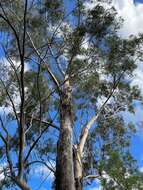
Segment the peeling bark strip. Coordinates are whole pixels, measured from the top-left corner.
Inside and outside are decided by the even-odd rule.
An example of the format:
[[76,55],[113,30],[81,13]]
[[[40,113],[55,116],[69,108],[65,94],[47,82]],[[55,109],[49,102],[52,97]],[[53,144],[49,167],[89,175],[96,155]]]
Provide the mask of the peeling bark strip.
[[72,117],[71,98],[71,90],[70,85],[68,80],[67,79],[63,87],[60,98],[61,98],[60,113],[61,126],[60,130],[60,134],[58,143],[57,148],[57,155],[56,174],[56,190],[75,190],[74,174],[73,163],[73,159],[72,140]]

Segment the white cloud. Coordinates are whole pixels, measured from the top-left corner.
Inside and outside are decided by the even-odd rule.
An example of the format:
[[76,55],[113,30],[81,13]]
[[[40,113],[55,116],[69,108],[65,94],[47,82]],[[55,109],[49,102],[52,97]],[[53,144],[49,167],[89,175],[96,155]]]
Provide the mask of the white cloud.
[[[98,96],[97,103],[96,104],[99,109],[104,103],[107,99],[107,97],[103,96],[99,97]],[[111,102],[111,98],[108,102],[108,103]]]
[[[143,4],[139,3],[136,4],[135,5],[133,0],[113,0],[113,4],[115,7],[118,13],[124,20],[123,24],[119,32],[119,35],[124,38],[128,38],[131,35],[136,35],[136,37],[139,33],[143,33]],[[126,121],[129,122],[131,121],[135,123],[137,127],[138,134],[142,135],[143,134],[140,126],[140,123],[142,123],[142,113],[143,115],[142,108],[139,106],[135,108],[135,114],[127,113],[129,112],[124,112],[124,116]],[[133,86],[137,85],[141,91],[141,92],[143,96],[143,84],[142,86],[143,80],[143,66],[142,62],[138,62],[137,64],[137,68],[133,73],[134,76],[132,82],[131,81],[131,86]]]
[[88,0],[90,1],[86,1],[84,5],[85,5],[85,9],[87,10],[91,10],[95,7],[96,3],[97,5],[96,0]]
[[86,60],[88,57],[86,55],[82,55],[78,54],[75,58],[76,59],[82,60]]
[[[47,168],[49,167],[47,167],[43,164],[39,164],[41,163],[38,164],[33,167],[32,166],[31,174],[36,176],[37,177],[43,177],[44,178],[48,176],[48,178],[53,179],[54,177],[54,176],[53,172],[49,171],[51,170]],[[49,165],[50,162],[50,167],[55,167],[55,162],[51,161],[46,164]]]
[[141,167],[140,166],[139,171],[143,173],[143,167]]
[[47,26],[47,31],[51,33],[51,35],[55,34],[57,38],[58,36],[59,38],[64,36],[70,32],[72,32],[72,28],[68,22],[63,22],[59,25],[60,24],[53,25],[49,24],[48,28]]
[[[0,75],[1,79],[7,78],[9,77],[9,71],[12,70],[14,71],[15,68],[17,70],[20,69],[21,63],[20,65],[20,61],[17,61],[13,59],[9,60],[4,57],[1,57],[0,60]],[[28,63],[26,62],[25,61],[25,66],[24,70],[25,72],[31,69],[30,68],[30,67]],[[4,75],[4,78],[3,77]]]
[[141,91],[141,92],[143,96],[143,64],[141,63],[139,63],[137,68],[134,72],[133,75],[134,73],[134,77],[131,83],[131,86],[136,86],[137,85]]
[[5,177],[3,171],[2,172],[3,168],[1,166],[0,168],[0,181],[4,180]]
[[6,114],[6,115],[10,113],[12,110],[12,108],[10,107],[1,106],[0,109],[0,114]]
[[[12,60],[12,61],[16,68],[20,67],[21,64],[20,61],[18,61]],[[25,70],[25,72],[29,70],[30,68],[29,69],[29,65],[26,61],[25,64],[24,72]],[[10,62],[9,65],[10,67]]]
[[81,48],[85,48],[83,49],[87,50],[89,46],[89,40],[88,36],[86,36],[83,41],[81,45]]
[[1,181],[5,178],[4,171],[3,173],[4,169],[8,168],[7,167],[7,163],[5,162],[4,162],[0,164],[0,181]]
[[[0,60],[0,78],[6,85],[6,83],[10,78],[9,72],[12,70],[14,72],[15,72],[14,69],[18,71],[20,71],[20,67],[21,67],[20,61],[17,61],[13,59],[13,60],[8,61],[5,57],[1,57]],[[16,108],[19,108],[19,105],[21,101],[19,92],[16,86],[11,83],[10,82],[11,88],[15,89],[15,93],[12,95],[11,96],[12,99]],[[12,106],[8,106],[10,107],[0,107],[0,112],[6,111],[6,113],[10,113],[8,112],[12,111]],[[26,62],[25,61],[25,66],[24,71],[26,72],[30,70],[30,65]],[[27,91],[26,87],[25,89],[25,93]],[[9,103],[10,104],[11,104],[10,100]]]
[[124,20],[124,22],[122,27],[119,32],[119,33],[121,36],[126,38],[130,36],[129,35],[133,34],[134,35],[138,35],[138,33],[142,33],[143,31],[143,4],[140,3],[136,4],[135,5],[133,0],[113,0],[113,4],[115,7],[120,17],[121,16]]

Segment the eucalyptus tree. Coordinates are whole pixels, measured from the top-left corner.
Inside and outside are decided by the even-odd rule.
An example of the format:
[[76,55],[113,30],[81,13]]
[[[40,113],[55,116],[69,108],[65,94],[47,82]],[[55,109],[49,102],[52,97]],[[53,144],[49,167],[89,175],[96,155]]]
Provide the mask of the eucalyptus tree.
[[[24,190],[30,190],[28,183],[28,176],[33,165],[37,163],[42,164],[50,171],[54,173],[55,179],[53,186],[56,190],[80,190],[95,179],[99,179],[104,189],[141,189],[142,186],[139,173],[132,157],[129,152],[129,147],[131,135],[134,131],[134,126],[126,124],[121,113],[126,110],[133,112],[132,102],[140,97],[139,89],[130,86],[133,71],[136,67],[136,60],[141,58],[136,56],[142,40],[142,37],[137,38],[133,37],[129,40],[122,39],[117,35],[122,21],[118,16],[110,1],[96,1],[94,7],[88,7],[88,1],[76,0],[78,1],[67,1],[57,0],[53,1],[45,0],[1,0],[0,7],[1,43],[2,50],[0,87],[1,85],[1,106],[9,111],[6,114],[5,119],[9,126],[4,121],[4,111],[1,115],[1,159],[5,160],[6,164],[3,168],[4,177],[2,187],[5,185],[16,185]],[[51,160],[56,163],[56,168],[50,165]],[[13,121],[15,124],[8,124]]]

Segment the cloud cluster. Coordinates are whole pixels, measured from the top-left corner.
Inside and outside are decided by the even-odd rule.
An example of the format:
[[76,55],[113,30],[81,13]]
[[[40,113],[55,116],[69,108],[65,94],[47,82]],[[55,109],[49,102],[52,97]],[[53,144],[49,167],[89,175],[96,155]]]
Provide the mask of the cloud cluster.
[[[119,31],[119,35],[123,38],[129,38],[130,35],[136,35],[136,37],[139,33],[143,33],[143,3],[134,3],[134,0],[113,0],[113,5],[116,9],[118,13],[124,20],[123,24],[120,30]],[[142,95],[143,93],[143,87],[142,83],[143,79],[143,65],[141,61],[138,65],[137,69],[133,72],[134,76],[133,80],[131,84],[132,86],[136,85],[140,88]]]
[[141,61],[138,65],[137,69],[134,71],[134,77],[131,83],[131,86],[138,86],[141,91],[141,92],[143,96],[143,83],[142,85],[143,81],[143,64]]
[[[138,35],[138,33],[142,33],[143,31],[143,4],[139,3],[134,3],[134,0],[113,0],[111,6],[115,7],[116,10],[119,16],[124,19],[123,25],[122,26],[119,32],[119,36],[120,35],[124,38],[128,38],[131,34],[134,35]],[[89,0],[85,2],[85,6],[86,10],[90,10],[94,8],[97,3],[97,1],[95,0]],[[108,4],[105,4],[105,5],[107,9]]]
[[138,35],[138,34],[143,32],[143,4],[139,3],[137,3],[135,4],[133,0],[113,0],[113,5],[116,9],[120,17],[121,16],[124,20],[123,25],[120,30],[119,33],[122,37],[127,38],[131,35]]

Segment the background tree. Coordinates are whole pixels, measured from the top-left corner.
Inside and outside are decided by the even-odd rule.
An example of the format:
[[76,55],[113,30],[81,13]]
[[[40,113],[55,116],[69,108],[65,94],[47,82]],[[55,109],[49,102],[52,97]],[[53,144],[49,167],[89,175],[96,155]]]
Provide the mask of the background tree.
[[[142,58],[137,53],[142,41],[142,37],[137,38],[133,37],[129,40],[121,39],[117,34],[121,21],[116,12],[109,2],[97,1],[94,8],[87,10],[86,5],[86,1],[77,1],[69,2],[71,6],[67,6],[62,0],[57,0],[52,2],[48,0],[35,1],[9,0],[0,2],[1,45],[2,49],[1,70],[1,76],[0,80],[1,90],[1,107],[9,109],[5,116],[7,123],[14,123],[7,125],[4,121],[4,111],[1,115],[1,157],[6,163],[2,171],[5,177],[2,184],[3,188],[10,185],[16,185],[24,190],[30,190],[28,183],[29,175],[34,163],[42,164],[55,174],[55,180],[53,187],[58,190],[81,190],[83,186],[98,178],[101,182],[104,189],[142,189],[141,178],[134,160],[129,152],[129,147],[131,139],[131,135],[134,131],[133,125],[128,125],[124,122],[121,111],[127,110],[133,113],[134,109],[132,103],[135,100],[141,98],[139,91],[136,87],[131,88],[130,81],[133,72],[136,67],[136,60]],[[50,161],[55,164],[56,168],[50,165]]]

